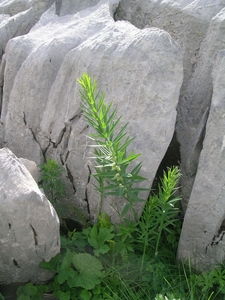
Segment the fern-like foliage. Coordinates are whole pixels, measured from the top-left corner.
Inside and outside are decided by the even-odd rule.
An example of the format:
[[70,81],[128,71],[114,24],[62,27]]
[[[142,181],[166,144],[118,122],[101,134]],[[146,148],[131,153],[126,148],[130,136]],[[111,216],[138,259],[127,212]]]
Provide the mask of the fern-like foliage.
[[91,127],[95,130],[96,134],[90,134],[90,138],[94,141],[94,157],[97,161],[96,172],[94,176],[98,182],[98,186],[96,186],[101,195],[101,201],[99,211],[99,216],[101,213],[103,195],[123,196],[128,201],[121,214],[121,218],[125,217],[128,211],[132,210],[135,216],[134,205],[137,202],[144,201],[138,197],[139,191],[147,189],[137,187],[137,184],[146,180],[147,179],[139,175],[143,163],[138,163],[129,173],[127,170],[129,164],[140,156],[133,151],[127,154],[127,149],[135,137],[130,137],[126,130],[128,125],[128,123],[119,128],[121,117],[117,117],[117,109],[112,109],[112,102],[106,105],[104,93],[100,94],[97,90],[97,86],[96,81],[90,78],[88,74],[84,74],[78,81],[81,87],[80,93],[82,98],[81,106],[83,111],[83,115]]

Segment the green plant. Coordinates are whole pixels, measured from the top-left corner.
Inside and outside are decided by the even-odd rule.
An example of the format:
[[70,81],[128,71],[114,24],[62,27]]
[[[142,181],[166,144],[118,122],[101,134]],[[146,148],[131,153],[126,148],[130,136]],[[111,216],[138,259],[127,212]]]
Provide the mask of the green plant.
[[142,255],[142,259],[140,271],[141,276],[147,251],[151,253],[153,248],[155,255],[158,255],[159,246],[162,239],[165,246],[165,239],[173,244],[177,245],[176,240],[177,240],[176,223],[179,221],[177,217],[179,210],[176,205],[180,198],[174,195],[176,191],[179,178],[180,174],[178,167],[169,168],[167,174],[165,171],[158,188],[158,195],[152,195],[147,202],[142,215],[138,223],[137,230],[137,240],[139,247],[142,247],[141,251]]
[[[127,148],[133,140],[126,132],[127,124],[120,129],[118,127],[121,117],[116,118],[116,110],[111,111],[112,103],[106,105],[104,101],[104,95],[99,96],[96,83],[85,73],[79,81],[82,88],[81,94],[83,99],[82,106],[85,118],[96,131],[91,137],[94,142],[94,156],[97,162],[95,177],[97,181],[101,199],[97,223],[84,229],[80,232],[74,230],[68,233],[68,237],[61,236],[61,252],[47,262],[40,263],[41,267],[54,272],[54,280],[45,286],[35,286],[30,283],[18,289],[17,294],[20,299],[36,300],[41,298],[44,292],[51,293],[60,300],[152,300],[223,300],[225,292],[225,270],[223,265],[208,272],[197,273],[191,268],[191,264],[185,265],[176,263],[176,251],[180,233],[181,223],[178,218],[179,209],[178,208],[179,198],[176,194],[180,173],[178,167],[169,168],[163,175],[158,188],[158,193],[152,194],[147,202],[140,218],[136,215],[134,207],[137,202],[142,201],[138,194],[142,189],[136,186],[146,179],[139,175],[141,168],[141,163],[137,164],[129,174],[128,169],[131,162],[140,156],[131,151],[127,156]],[[115,227],[111,222],[109,216],[101,211],[103,198],[107,194],[126,197],[127,203],[121,214],[122,222]],[[132,210],[135,218],[126,218],[126,214]],[[87,224],[83,215],[77,214],[83,224]],[[53,199],[57,199],[54,190],[51,195]],[[46,172],[47,178],[53,175]]]
[[97,286],[101,283],[101,280],[104,276],[103,267],[101,263],[97,258],[90,254],[86,253],[71,253],[68,249],[63,256],[59,254],[53,258],[48,262],[41,262],[40,265],[43,268],[53,271],[55,274],[54,281],[49,284],[49,290],[53,291],[53,295],[61,300],[93,299],[92,296],[96,294],[96,290]]
[[201,295],[201,300],[209,300],[216,299],[214,300],[224,299],[225,289],[225,270],[223,265],[217,267],[217,268],[199,273],[194,271],[191,266],[190,259],[186,265],[182,264],[183,271],[187,286],[187,293],[190,300],[196,299],[196,295]]
[[160,294],[158,295],[156,295],[155,300],[182,300],[179,298],[180,299],[175,298],[173,294],[168,294],[165,296],[164,296]]
[[0,292],[0,300],[5,300],[5,298]]
[[128,211],[132,210],[135,217],[137,220],[137,215],[134,209],[134,204],[143,200],[138,197],[139,191],[147,189],[137,187],[137,185],[147,179],[139,175],[141,168],[141,163],[137,164],[129,173],[127,169],[131,162],[137,159],[141,154],[135,154],[133,150],[127,155],[127,149],[128,147],[134,139],[134,137],[130,137],[126,131],[128,123],[118,129],[118,125],[122,117],[116,117],[117,110],[112,108],[112,102],[107,105],[104,100],[105,96],[97,91],[97,86],[96,81],[91,79],[88,74],[84,74],[78,81],[80,83],[81,87],[80,93],[82,98],[81,107],[82,105],[83,114],[88,123],[97,133],[89,135],[95,143],[94,148],[94,157],[98,164],[95,168],[96,172],[93,176],[95,177],[98,182],[98,186],[95,187],[100,193],[99,216],[102,212],[102,206],[103,196],[106,195],[122,196],[128,201],[121,214],[121,218],[125,217]]
[[89,244],[94,248],[94,252],[95,256],[99,256],[100,254],[104,254],[109,252],[110,250],[110,245],[109,247],[110,242],[115,235],[113,232],[114,230],[114,226],[108,227],[110,228],[104,227],[99,227],[98,224],[95,224],[90,231],[88,239]]
[[[66,203],[61,201],[66,197],[66,185],[63,179],[63,174],[65,171],[63,167],[58,164],[55,160],[51,159],[47,159],[44,164],[40,165],[41,173],[40,184],[44,191],[48,199],[53,205],[57,212],[59,217],[62,218],[66,216],[69,212],[72,213],[72,219],[79,223],[83,227],[87,227],[91,224],[87,221],[87,217],[83,211],[77,207]],[[61,220],[64,225],[66,226],[65,221]]]
[[40,177],[41,182],[41,186],[44,190],[47,197],[51,202],[54,206],[56,204],[56,200],[60,200],[65,195],[66,187],[65,189],[65,184],[62,179],[62,175],[64,171],[64,170],[55,160],[51,159],[47,159],[46,163],[40,165],[41,171],[41,179]]
[[31,283],[27,283],[25,286],[21,286],[18,288],[16,293],[18,297],[17,300],[42,300],[42,296],[44,292],[48,292],[48,287],[44,285],[35,286],[35,285]]

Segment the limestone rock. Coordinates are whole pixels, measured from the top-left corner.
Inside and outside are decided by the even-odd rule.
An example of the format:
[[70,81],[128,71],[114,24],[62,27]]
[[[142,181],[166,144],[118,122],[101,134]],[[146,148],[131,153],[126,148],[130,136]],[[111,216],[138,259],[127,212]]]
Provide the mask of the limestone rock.
[[151,27],[156,27],[167,30],[175,40],[182,46],[184,54],[184,76],[177,111],[177,119],[176,130],[178,142],[180,143],[181,161],[181,169],[182,175],[181,179],[182,199],[183,208],[185,209],[189,199],[195,177],[204,136],[205,125],[208,117],[208,113],[212,94],[212,86],[211,73],[212,67],[219,50],[223,48],[224,40],[223,23],[217,14],[225,7],[225,0],[201,0],[199,1],[187,0],[180,1],[176,0],[167,1],[155,0],[145,1],[121,0],[120,4],[116,12],[117,19],[129,20],[128,21],[140,28]]
[[23,158],[19,158],[19,159],[22,163],[27,169],[30,173],[36,182],[37,184],[40,179],[40,172],[41,172],[39,167],[38,167],[34,161],[31,161],[27,159]]
[[56,0],[56,14],[60,16],[64,16],[70,14],[74,14],[89,7],[95,6],[99,1],[100,0],[86,0],[78,1],[74,2],[74,0]]
[[29,31],[38,20],[43,13],[54,3],[54,0],[47,0],[49,1],[41,0],[37,1],[33,0],[11,1],[7,0],[0,4],[0,59],[3,52],[4,53],[7,42],[13,37],[23,35],[29,32]]
[[179,244],[178,257],[184,260],[190,257],[193,264],[199,269],[208,268],[224,261],[225,257],[224,249],[225,245],[224,235],[225,231],[225,204],[224,200],[225,180],[225,117],[224,113],[225,109],[224,96],[225,98],[225,50],[219,52],[218,58],[215,65],[213,75],[213,93],[211,106],[208,120],[206,128],[206,133],[201,154],[197,173],[185,217]]
[[186,207],[190,195],[197,171],[199,156],[202,150],[205,131],[205,127],[212,99],[213,88],[212,77],[212,70],[217,56],[220,50],[224,49],[225,37],[224,31],[225,17],[225,7],[216,16],[212,18],[207,34],[201,45],[199,53],[199,58],[194,72],[189,82],[184,95],[180,100],[178,108],[178,118],[177,127],[178,139],[181,145],[181,158],[182,176],[181,181],[184,207]]
[[[143,162],[143,175],[150,179],[145,185],[150,188],[156,172],[170,142],[173,135],[176,117],[176,108],[183,77],[182,52],[178,44],[174,42],[170,35],[163,30],[146,28],[141,30],[124,21],[115,22],[113,18],[116,7],[119,1],[111,1],[102,0],[95,6],[90,7],[77,13],[58,17],[52,9],[47,11],[27,35],[10,40],[7,45],[5,57],[6,61],[2,117],[4,125],[4,141],[18,155],[39,162],[45,157],[50,157],[62,162],[67,170],[70,181],[74,188],[73,203],[82,207],[86,206],[86,211],[90,211],[91,217],[96,218],[99,196],[91,186],[90,172],[93,172],[93,166],[94,162],[90,160],[90,150],[86,136],[89,130],[81,117],[79,87],[76,80],[86,71],[97,80],[100,89],[105,92],[107,101],[113,100],[119,115],[123,114],[123,122],[130,122],[128,129],[131,135],[138,135],[133,145],[134,150],[143,154],[141,158]],[[116,214],[109,204],[106,209],[111,215]]]
[[1,204],[0,217],[0,282],[8,283],[15,282],[25,282],[29,281],[36,282],[48,280],[52,277],[52,273],[40,268],[38,264],[42,261],[48,261],[60,251],[59,222],[58,217],[53,207],[44,195],[39,189],[36,183],[26,168],[14,154],[7,148],[0,149],[0,200]]
[[225,5],[225,0],[202,0],[198,1],[188,0],[145,0],[147,1],[139,0],[121,0],[116,13],[116,19],[123,20],[127,20],[139,28],[154,27],[166,30],[178,44],[182,45],[184,56],[183,55],[184,67],[184,77],[181,92],[181,96],[185,91],[189,81],[195,69],[197,61],[199,57],[199,51],[201,43],[205,37],[211,20]]

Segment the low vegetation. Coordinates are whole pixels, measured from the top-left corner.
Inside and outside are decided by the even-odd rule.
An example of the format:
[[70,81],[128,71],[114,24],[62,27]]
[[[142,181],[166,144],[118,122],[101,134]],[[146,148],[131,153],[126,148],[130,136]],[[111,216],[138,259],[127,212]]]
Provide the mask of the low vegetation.
[[[84,226],[81,231],[74,230],[66,235],[61,235],[61,252],[54,257],[48,262],[42,262],[40,266],[55,273],[53,279],[48,285],[35,285],[28,283],[17,290],[18,300],[41,300],[44,293],[49,293],[61,300],[153,300],[194,300],[225,299],[225,271],[224,266],[220,266],[216,269],[208,272],[196,273],[191,267],[190,263],[183,264],[176,260],[176,254],[182,223],[179,218],[180,208],[180,199],[177,192],[180,173],[178,167],[174,166],[165,171],[156,191],[150,197],[146,202],[141,216],[136,215],[135,204],[145,201],[139,197],[140,191],[146,190],[140,186],[146,179],[140,175],[142,163],[134,164],[140,155],[128,150],[133,140],[126,131],[127,124],[119,128],[121,118],[116,116],[117,111],[112,109],[112,102],[108,106],[104,100],[104,94],[98,93],[96,82],[85,73],[79,80],[81,91],[83,115],[89,124],[95,129],[96,133],[90,136],[93,142],[93,156],[97,162],[95,170],[96,188],[99,192],[100,200],[98,220],[95,224]],[[112,195],[125,197],[126,204],[120,214],[121,223],[116,225],[112,224],[109,216],[102,211],[102,202]],[[53,203],[57,197],[57,193],[61,186],[60,181],[61,170],[57,168],[58,172],[56,181],[43,187],[50,196]],[[48,178],[43,178],[44,182],[48,182]],[[51,165],[55,166],[52,160]]]

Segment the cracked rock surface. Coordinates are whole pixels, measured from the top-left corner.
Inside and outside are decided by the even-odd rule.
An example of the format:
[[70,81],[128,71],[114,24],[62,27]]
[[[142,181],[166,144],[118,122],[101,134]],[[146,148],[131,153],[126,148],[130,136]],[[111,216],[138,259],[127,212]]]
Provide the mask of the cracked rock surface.
[[0,283],[25,282],[31,281],[36,282],[46,281],[52,277],[52,273],[40,268],[38,264],[42,261],[48,261],[60,251],[59,220],[57,215],[53,207],[44,195],[39,189],[35,181],[26,168],[14,154],[7,148],[2,148],[0,151],[0,207],[1,205],[0,215]]
[[[81,6],[75,7],[68,15],[68,8],[72,1],[62,1],[60,11],[56,15],[54,6],[45,12],[28,34],[12,39],[7,43],[5,55],[4,88],[1,120],[4,127],[4,143],[18,156],[33,160],[38,164],[46,158],[50,157],[55,159],[62,164],[67,171],[68,182],[71,188],[70,200],[72,205],[77,205],[89,215],[92,220],[96,220],[99,201],[99,194],[92,185],[94,179],[90,175],[94,170],[94,161],[90,159],[91,153],[87,136],[90,130],[83,119],[80,107],[79,87],[77,80],[85,71],[96,79],[100,89],[106,93],[106,101],[114,100],[114,106],[118,107],[118,115],[123,115],[122,124],[130,122],[128,130],[132,136],[138,135],[132,146],[136,152],[142,153],[143,169],[143,176],[150,179],[146,183],[146,187],[150,188],[156,172],[161,161],[173,136],[176,118],[176,108],[183,77],[182,50],[166,31],[155,28],[141,30],[127,22],[121,21],[115,22],[113,17],[119,1],[109,1],[103,0],[94,6],[90,6],[90,1],[83,2]],[[110,197],[104,201],[103,206],[114,222],[118,222],[118,214],[112,206],[122,208],[126,203]],[[60,1],[57,4],[57,11],[60,5]]]
[[[225,179],[225,116],[225,104],[224,100],[225,90],[225,50],[219,52],[213,72],[213,79],[214,91],[212,97],[212,102],[206,129],[206,135],[204,141],[204,145],[199,162],[198,171],[193,188],[185,218],[181,235],[178,252],[178,258],[185,259],[191,257],[193,265],[195,263],[199,269],[210,267],[220,262],[224,261],[225,255],[224,256],[225,241],[224,237],[225,231],[225,204],[224,200],[225,188],[224,177]],[[197,252],[197,255],[192,254]]]

